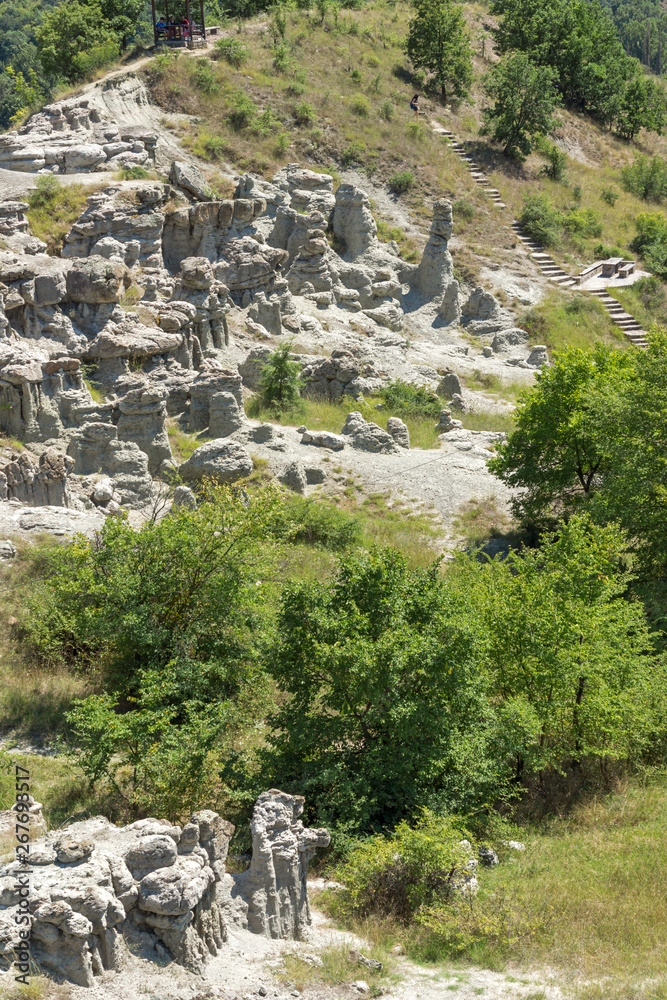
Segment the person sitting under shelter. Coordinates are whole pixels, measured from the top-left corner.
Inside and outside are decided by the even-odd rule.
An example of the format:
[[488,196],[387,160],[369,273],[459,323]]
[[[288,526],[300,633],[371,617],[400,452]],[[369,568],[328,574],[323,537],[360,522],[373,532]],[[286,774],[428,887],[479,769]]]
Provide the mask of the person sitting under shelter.
[[184,39],[188,37],[190,29],[188,18],[184,16],[181,21],[182,30]]
[[161,17],[156,24],[157,38],[165,37],[166,33],[167,24],[165,19]]

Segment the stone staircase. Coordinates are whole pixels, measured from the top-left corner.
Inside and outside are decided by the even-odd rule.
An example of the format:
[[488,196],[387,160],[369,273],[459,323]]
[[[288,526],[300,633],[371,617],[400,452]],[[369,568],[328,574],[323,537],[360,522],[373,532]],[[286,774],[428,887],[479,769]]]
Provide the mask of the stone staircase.
[[615,325],[621,329],[628,340],[638,347],[648,347],[646,333],[634,317],[625,311],[619,302],[608,293],[606,289],[592,290],[588,293],[597,298],[607,311]]
[[467,166],[473,179],[491,199],[498,208],[504,209],[506,206],[502,199],[498,190],[490,186],[490,182],[484,173],[474,160],[467,152],[465,148],[456,138],[452,132],[446,129],[437,122],[431,122],[431,127],[434,133],[442,136],[449,141],[451,146]]
[[[564,288],[576,287],[579,283],[577,279],[563,270],[544,248],[523,233],[520,223],[515,220],[511,224],[517,238],[528,251],[542,273],[547,279]],[[434,133],[444,138],[467,166],[473,179],[498,208],[506,208],[499,191],[491,186],[488,178],[452,132],[436,121],[432,120],[428,123]],[[632,315],[623,310],[622,306],[604,289],[597,291],[590,291],[602,304],[614,322],[635,346],[647,347],[646,333]]]
[[527,236],[523,234],[519,221],[514,221],[511,225],[518,239],[526,249],[528,249],[533,259],[544,275],[550,280],[563,287],[574,287],[577,283],[576,279],[563,270],[549,254],[545,252],[543,247]]

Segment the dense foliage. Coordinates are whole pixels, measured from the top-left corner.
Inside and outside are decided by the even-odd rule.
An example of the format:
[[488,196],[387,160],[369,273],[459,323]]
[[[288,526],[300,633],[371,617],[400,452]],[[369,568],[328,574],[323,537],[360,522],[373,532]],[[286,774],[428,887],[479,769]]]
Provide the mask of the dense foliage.
[[435,82],[440,88],[443,100],[447,99],[448,92],[461,98],[467,94],[472,83],[472,57],[466,22],[462,6],[450,0],[414,0],[414,15],[410,22],[406,47],[406,51],[414,66],[431,74]]
[[612,18],[597,0],[548,0],[537,5],[530,0],[493,0],[492,12],[503,17],[494,33],[498,52],[502,55],[523,52],[535,66],[546,67],[554,71],[554,82],[565,103],[593,116],[630,139],[643,127],[660,133],[667,122],[664,94],[655,81],[643,75],[639,63],[625,53]]
[[567,516],[571,511],[585,508],[600,523],[616,522],[626,530],[641,566],[651,575],[662,575],[667,568],[666,500],[667,492],[667,434],[664,416],[667,401],[667,334],[655,330],[650,336],[648,350],[627,352],[599,347],[592,353],[570,350],[556,357],[551,368],[541,371],[536,388],[523,397],[517,410],[516,429],[489,466],[506,483],[523,488],[513,502],[517,514],[524,524],[545,524]]
[[494,104],[484,112],[486,127],[493,139],[502,144],[507,155],[513,157],[525,157],[531,152],[540,137],[550,133],[555,125],[553,114],[558,98],[554,85],[556,74],[551,67],[534,65],[525,53],[518,52],[497,64],[485,80],[485,89],[488,95],[494,99]]

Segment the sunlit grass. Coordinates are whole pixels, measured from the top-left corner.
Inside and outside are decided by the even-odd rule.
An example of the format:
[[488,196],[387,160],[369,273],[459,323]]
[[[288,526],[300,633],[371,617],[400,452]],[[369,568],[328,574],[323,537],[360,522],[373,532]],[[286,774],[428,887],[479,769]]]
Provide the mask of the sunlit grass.
[[554,291],[548,294],[542,302],[526,311],[519,319],[519,325],[529,333],[531,344],[545,344],[551,353],[570,347],[589,349],[598,341],[617,347],[627,346],[628,342],[619,328],[615,326],[601,304],[594,298],[579,292]]

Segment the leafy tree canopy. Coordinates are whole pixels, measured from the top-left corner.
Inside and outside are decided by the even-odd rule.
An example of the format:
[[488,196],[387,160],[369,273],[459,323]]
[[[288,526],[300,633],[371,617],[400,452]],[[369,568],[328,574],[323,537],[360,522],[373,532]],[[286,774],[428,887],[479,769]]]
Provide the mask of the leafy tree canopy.
[[414,66],[432,74],[441,91],[443,99],[447,99],[447,87],[459,98],[467,94],[472,83],[472,60],[469,38],[463,8],[450,0],[414,0],[414,17],[410,20],[406,51]]
[[558,98],[555,88],[556,72],[551,67],[534,65],[525,53],[518,52],[497,64],[485,80],[485,90],[494,101],[493,107],[484,110],[485,124],[493,139],[501,143],[506,154],[512,157],[525,157],[531,152],[540,137],[549,134],[555,126],[553,114]]
[[590,410],[591,395],[596,385],[620,377],[628,361],[625,353],[599,345],[593,353],[571,348],[557,356],[551,365],[536,375],[537,385],[521,396],[516,413],[516,427],[488,467],[507,484],[519,490],[513,501],[514,513],[526,524],[543,524],[575,508],[600,483],[607,464],[607,454]]

